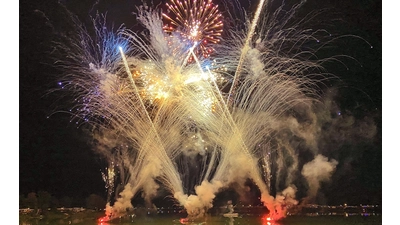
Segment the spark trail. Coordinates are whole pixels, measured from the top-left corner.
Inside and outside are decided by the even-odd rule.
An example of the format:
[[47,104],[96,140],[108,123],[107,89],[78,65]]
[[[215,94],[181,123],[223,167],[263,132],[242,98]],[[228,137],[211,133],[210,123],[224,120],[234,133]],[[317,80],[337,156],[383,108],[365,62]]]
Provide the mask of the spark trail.
[[234,94],[237,84],[241,70],[242,65],[243,63],[244,57],[249,49],[249,45],[250,41],[254,34],[256,26],[257,26],[261,11],[264,6],[265,0],[260,0],[260,1],[257,7],[256,12],[255,14],[246,38],[239,61],[231,86],[230,91],[229,90],[227,101],[228,105],[232,104],[231,103],[231,96],[234,95]]

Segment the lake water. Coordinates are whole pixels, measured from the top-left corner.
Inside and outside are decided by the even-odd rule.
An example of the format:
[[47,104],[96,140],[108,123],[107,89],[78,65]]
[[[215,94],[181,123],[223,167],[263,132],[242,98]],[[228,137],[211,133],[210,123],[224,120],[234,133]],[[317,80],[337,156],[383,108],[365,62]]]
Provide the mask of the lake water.
[[28,221],[19,221],[19,225],[58,225],[65,224],[88,225],[145,225],[179,225],[183,224],[192,225],[378,225],[382,224],[382,215],[369,216],[355,215],[353,216],[289,216],[279,221],[268,221],[264,216],[245,216],[233,218],[228,218],[221,216],[210,216],[195,222],[185,222],[177,216],[158,216],[134,218],[121,221],[114,221],[111,223],[101,223],[92,218],[86,219],[75,219],[71,220],[65,219],[48,220],[44,219],[39,219]]

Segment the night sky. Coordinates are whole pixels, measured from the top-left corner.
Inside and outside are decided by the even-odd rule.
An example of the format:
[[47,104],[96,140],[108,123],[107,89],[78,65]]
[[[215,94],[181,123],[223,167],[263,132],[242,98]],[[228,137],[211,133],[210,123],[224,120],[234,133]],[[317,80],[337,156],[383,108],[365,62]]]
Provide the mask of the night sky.
[[[57,30],[62,30],[65,18],[57,1],[39,0],[30,1],[24,0],[19,3],[19,156],[19,194],[27,194],[31,192],[46,191],[59,198],[66,196],[77,198],[85,198],[93,193],[104,196],[106,192],[100,171],[104,169],[106,164],[102,158],[91,150],[90,141],[86,133],[69,122],[70,114],[54,112],[68,99],[68,92],[51,93],[50,90],[56,88],[60,71],[53,66],[53,49],[51,42],[57,38]],[[326,29],[335,34],[349,34],[361,37],[366,41],[356,38],[339,39],[329,53],[349,55],[357,60],[345,60],[348,69],[338,64],[327,65],[327,69],[342,79],[333,83],[338,89],[338,95],[335,99],[343,112],[347,111],[360,120],[367,117],[373,119],[377,128],[377,135],[370,141],[348,145],[332,156],[346,160],[346,164],[339,168],[337,176],[333,177],[334,182],[324,188],[328,203],[334,204],[345,201],[361,204],[381,204],[382,198],[382,80],[382,3],[378,0],[357,0],[353,1],[341,0],[309,0],[301,12],[306,13],[314,9],[330,9],[314,24],[327,24]],[[92,4],[96,1],[64,0],[68,9],[79,16],[82,21],[88,21],[89,11],[93,15],[94,9],[108,13],[108,20],[113,21],[115,26],[125,23],[128,28],[137,26],[132,13],[135,9],[134,1],[123,0],[97,1],[100,4]]]

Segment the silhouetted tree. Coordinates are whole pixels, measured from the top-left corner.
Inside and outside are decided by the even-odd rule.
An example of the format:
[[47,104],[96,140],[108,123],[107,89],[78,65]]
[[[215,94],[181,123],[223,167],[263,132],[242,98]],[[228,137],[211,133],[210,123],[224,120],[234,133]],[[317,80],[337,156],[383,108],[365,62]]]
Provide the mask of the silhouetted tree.
[[38,207],[44,215],[48,210],[48,209],[51,205],[51,194],[45,191],[39,191],[38,194],[37,198],[38,202]]
[[86,208],[90,209],[94,209],[96,210],[105,208],[106,202],[104,198],[100,196],[95,194],[91,194],[87,199],[86,197]]
[[29,193],[28,194],[26,199],[26,203],[28,207],[34,209],[37,213],[38,207],[38,201],[37,196],[35,192],[31,192]]
[[60,199],[60,205],[61,207],[65,207],[68,208],[72,206],[73,199],[67,196],[64,196],[64,197]]
[[23,194],[20,194],[19,197],[19,207],[20,209],[25,208],[27,208],[28,207],[26,198],[25,197]]
[[60,200],[54,196],[51,196],[51,205],[52,209],[60,207]]

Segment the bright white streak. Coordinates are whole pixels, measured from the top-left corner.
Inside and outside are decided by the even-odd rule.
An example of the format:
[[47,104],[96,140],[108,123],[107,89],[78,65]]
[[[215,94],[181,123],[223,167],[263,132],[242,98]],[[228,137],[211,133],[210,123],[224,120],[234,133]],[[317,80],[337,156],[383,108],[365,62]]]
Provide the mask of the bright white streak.
[[264,5],[265,0],[260,0],[254,17],[246,39],[245,42],[238,64],[230,90],[228,94],[227,101],[228,107],[230,104],[230,100],[231,96],[235,93],[233,93],[238,81],[239,74],[241,70],[245,55],[246,55],[248,50],[249,50],[249,43],[254,34],[255,27],[257,26],[258,20],[262,9]]
[[[132,87],[133,85],[137,94],[138,92],[137,88],[133,79],[133,77],[128,64],[127,61],[126,57],[121,46],[119,46],[119,50],[125,67],[127,73],[130,80],[132,84]],[[141,102],[143,107],[145,108],[142,101]],[[140,100],[142,99],[140,98],[139,98]],[[150,120],[151,122],[151,119]]]

